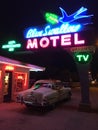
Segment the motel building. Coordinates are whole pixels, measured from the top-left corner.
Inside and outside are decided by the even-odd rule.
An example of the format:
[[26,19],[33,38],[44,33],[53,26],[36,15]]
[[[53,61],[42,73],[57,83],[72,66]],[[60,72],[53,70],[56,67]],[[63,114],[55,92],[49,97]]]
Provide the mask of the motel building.
[[[87,109],[91,107],[89,93],[89,81],[88,74],[90,63],[92,59],[92,56],[95,51],[95,42],[93,30],[90,26],[91,22],[92,14],[86,14],[88,10],[84,7],[82,7],[74,13],[68,16],[66,12],[63,8],[59,7],[62,15],[60,16],[52,13],[46,12],[45,14],[45,18],[47,22],[47,24],[43,26],[39,27],[29,27],[24,30],[24,35],[25,47],[26,51],[33,51],[42,49],[44,50],[49,48],[50,49],[54,48],[54,49],[58,48],[61,50],[67,51],[73,58],[77,66],[77,68],[79,72],[80,83],[81,91],[81,98],[80,105],[79,103],[80,108]],[[17,92],[27,89],[29,84],[29,73],[31,70],[36,71],[42,71],[46,68],[39,67],[37,66],[24,64],[20,62],[12,60],[2,57],[0,57],[0,102],[15,100],[15,99]],[[3,49],[10,46],[16,47],[15,42],[9,42],[7,46],[3,46],[2,50]]]
[[44,67],[40,67],[35,65],[27,64],[23,63],[19,61],[13,60],[12,59],[1,56],[0,57],[0,103],[5,102],[15,101],[16,99],[17,92],[28,89],[29,85],[29,77],[30,71],[44,71],[45,69]]
[[94,54],[95,50],[95,44],[94,31],[92,27],[90,26],[92,23],[91,18],[92,20],[93,14],[88,14],[88,9],[84,7],[82,7],[71,15],[67,15],[67,13],[63,8],[59,7],[60,11],[61,11],[61,15],[56,14],[51,12],[47,12],[44,14],[46,22],[48,23],[43,26],[39,27],[29,27],[24,30],[24,37],[26,45],[26,51],[31,51],[43,49],[44,50],[50,48],[48,49],[54,48],[54,49],[58,48],[61,50],[67,51],[73,58],[76,64],[79,73],[81,92],[81,100],[79,105],[80,109],[85,109],[89,110],[91,106],[89,92],[89,82],[88,73],[90,64],[92,60],[92,55]]

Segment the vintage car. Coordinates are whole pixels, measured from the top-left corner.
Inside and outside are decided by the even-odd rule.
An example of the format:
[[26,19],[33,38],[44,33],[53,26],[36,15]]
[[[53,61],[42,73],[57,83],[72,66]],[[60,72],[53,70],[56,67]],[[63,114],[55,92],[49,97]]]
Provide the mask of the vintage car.
[[39,80],[35,82],[33,86],[29,89],[22,91],[17,94],[17,102],[25,104],[27,106],[46,106],[53,105],[60,101],[67,99],[71,99],[71,88],[69,87],[64,87],[64,86],[60,80]]

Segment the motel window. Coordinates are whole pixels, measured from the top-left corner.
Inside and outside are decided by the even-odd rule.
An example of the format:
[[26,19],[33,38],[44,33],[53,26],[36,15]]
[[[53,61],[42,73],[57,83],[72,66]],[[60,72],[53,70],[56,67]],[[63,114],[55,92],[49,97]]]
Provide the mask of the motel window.
[[24,90],[27,84],[27,73],[16,72],[15,75],[15,92],[18,92]]

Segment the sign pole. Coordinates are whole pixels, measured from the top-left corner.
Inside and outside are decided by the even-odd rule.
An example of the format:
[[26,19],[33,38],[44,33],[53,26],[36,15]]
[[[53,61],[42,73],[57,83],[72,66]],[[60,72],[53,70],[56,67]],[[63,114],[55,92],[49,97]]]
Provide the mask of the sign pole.
[[[75,48],[71,48],[70,51],[70,52],[73,57],[73,58],[75,61],[79,75],[80,81],[81,98],[81,100],[79,106],[79,110],[82,111],[90,111],[91,109],[90,94],[89,90],[90,86],[89,77],[88,73],[90,68],[90,64],[92,59],[92,56],[95,51],[95,47],[93,46],[87,46],[83,47],[80,47],[80,49]],[[78,59],[77,61],[77,57],[78,55]],[[86,57],[86,61],[85,59]],[[87,57],[88,56],[90,57]]]
[[89,87],[90,87],[88,74],[90,63],[88,64],[78,64],[77,62],[77,67],[79,74],[80,82],[81,96],[81,100],[79,106],[79,110],[82,111],[90,111],[91,107],[90,99],[89,92]]

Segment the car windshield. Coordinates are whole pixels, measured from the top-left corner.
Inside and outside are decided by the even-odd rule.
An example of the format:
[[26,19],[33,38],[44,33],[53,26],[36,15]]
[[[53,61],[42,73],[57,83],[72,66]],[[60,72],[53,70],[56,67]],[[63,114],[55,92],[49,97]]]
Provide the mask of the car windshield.
[[36,89],[40,87],[43,87],[52,88],[52,84],[48,83],[36,83],[34,87]]

